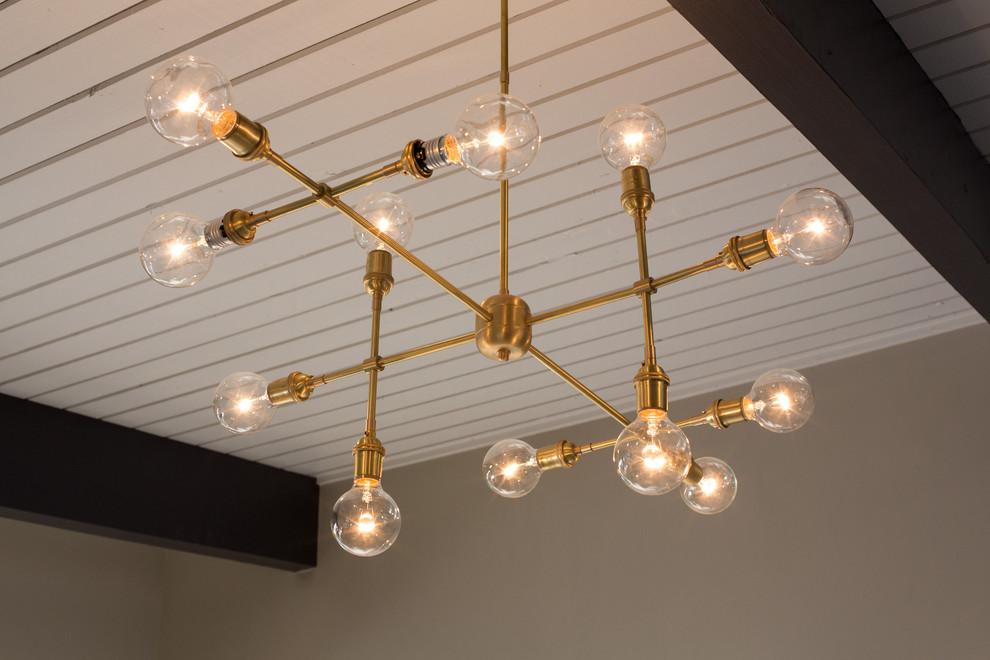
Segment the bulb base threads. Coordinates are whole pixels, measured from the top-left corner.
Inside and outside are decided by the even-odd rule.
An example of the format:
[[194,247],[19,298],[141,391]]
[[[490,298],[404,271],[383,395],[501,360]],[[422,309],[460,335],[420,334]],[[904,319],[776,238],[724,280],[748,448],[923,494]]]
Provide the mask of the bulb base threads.
[[203,234],[207,245],[217,251],[234,243],[225,233],[222,220],[207,224]]
[[429,170],[434,171],[455,164],[459,161],[459,152],[456,142],[452,136],[444,135],[422,142],[422,158],[424,166]]
[[655,198],[651,188],[651,184],[648,169],[640,165],[635,165],[624,168],[621,173],[622,193],[620,199],[622,206],[630,216],[636,217],[648,215],[654,204]]
[[634,387],[636,391],[637,405],[637,411],[641,412],[645,410],[660,411],[665,415],[667,410],[668,398],[669,377],[658,365],[644,364],[637,373],[634,379]]
[[360,480],[376,484],[380,482],[383,470],[383,460],[385,453],[382,443],[373,435],[365,434],[362,438],[354,447],[352,451],[354,459],[354,478],[356,483]]
[[492,319],[488,321],[476,316],[476,342],[479,352],[490,359],[501,362],[507,362],[520,358],[528,352],[532,337],[532,329],[529,324],[530,310],[524,300],[517,296],[509,294],[496,294],[483,300],[481,306],[492,314]]

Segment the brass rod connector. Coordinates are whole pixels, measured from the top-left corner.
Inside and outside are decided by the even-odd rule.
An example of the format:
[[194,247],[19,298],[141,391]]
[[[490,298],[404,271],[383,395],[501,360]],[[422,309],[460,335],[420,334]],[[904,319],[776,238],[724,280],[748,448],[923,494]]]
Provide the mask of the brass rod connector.
[[745,397],[724,400],[716,399],[711,405],[698,415],[676,422],[677,426],[683,428],[707,424],[718,429],[724,429],[731,425],[748,421],[745,412]]
[[530,345],[528,352],[551,371],[557,375],[602,409],[622,425],[626,426],[631,422],[610,405],[584,385],[576,378],[570,374],[542,352]]
[[733,270],[743,272],[750,269],[755,265],[774,258],[776,255],[772,247],[769,230],[765,229],[742,236],[736,236],[730,239],[720,252],[719,257],[725,266]]

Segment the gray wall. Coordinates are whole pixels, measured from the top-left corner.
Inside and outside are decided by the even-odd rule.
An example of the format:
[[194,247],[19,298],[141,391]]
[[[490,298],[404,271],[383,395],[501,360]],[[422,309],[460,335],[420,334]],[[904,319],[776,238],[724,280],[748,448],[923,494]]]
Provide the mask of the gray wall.
[[[480,478],[481,450],[386,472],[384,485],[403,509],[403,529],[395,546],[377,559],[351,558],[323,535],[319,569],[298,576],[174,552],[167,556],[163,650],[164,658],[614,658],[618,657],[749,658],[984,658],[990,655],[988,540],[990,445],[982,413],[987,407],[984,375],[990,365],[990,329],[986,325],[807,370],[817,394],[816,416],[793,437],[750,428],[692,431],[695,455],[719,455],[733,466],[741,483],[736,503],[720,516],[701,516],[688,511],[676,493],[656,498],[636,495],[619,482],[608,456],[589,456],[567,473],[546,473],[534,493],[517,501],[500,499],[489,492]],[[579,442],[611,436],[619,427],[607,420],[537,438],[544,443],[564,437]],[[674,417],[694,413],[714,397],[704,397],[672,406]],[[346,484],[326,487],[324,515]]]
[[[749,658],[984,658],[990,655],[988,544],[990,445],[984,421],[990,353],[990,326],[981,326],[806,370],[816,390],[816,413],[809,425],[791,437],[771,434],[746,425],[721,432],[699,428],[689,432],[695,456],[718,455],[731,463],[740,481],[739,497],[727,512],[705,517],[689,512],[675,492],[655,499],[636,495],[619,482],[608,455],[586,457],[572,471],[547,473],[531,496],[507,501],[490,494],[480,477],[481,450],[387,472],[384,485],[403,509],[403,530],[394,548],[374,559],[347,556],[324,532],[319,569],[296,574],[0,520],[0,658],[153,658],[160,623],[160,657],[167,659],[339,658],[614,658],[618,657]],[[613,436],[619,425],[606,420],[531,440],[535,445],[565,438],[578,442]],[[674,418],[694,413],[711,401],[709,395],[672,405]],[[330,505],[347,484],[326,486],[323,531]]]
[[160,657],[160,628],[162,613],[164,551],[160,549],[12,520],[0,519],[0,658],[7,660],[49,659],[100,660],[114,659],[149,660]]

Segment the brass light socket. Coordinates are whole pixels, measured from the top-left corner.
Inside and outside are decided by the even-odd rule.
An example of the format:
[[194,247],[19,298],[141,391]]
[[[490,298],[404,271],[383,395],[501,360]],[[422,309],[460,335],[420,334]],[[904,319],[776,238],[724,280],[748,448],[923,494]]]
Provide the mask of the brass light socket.
[[530,310],[524,300],[517,296],[509,294],[496,294],[482,301],[481,306],[492,314],[492,319],[487,322],[480,317],[476,317],[476,343],[479,351],[490,359],[502,362],[518,359],[527,353],[532,339],[532,329],[529,324]]
[[637,397],[637,411],[650,410],[656,410],[667,411],[668,398],[667,393],[669,385],[669,378],[662,368],[656,365],[648,365],[644,364],[637,373],[634,379],[634,386]]
[[771,259],[775,257],[769,239],[768,230],[764,229],[744,236],[735,236],[725,245],[719,255],[724,265],[729,268],[740,272],[748,270],[755,265]]
[[268,385],[267,393],[270,400],[275,406],[304,401],[310,397],[315,388],[311,381],[313,377],[297,371],[284,378],[273,381]]
[[424,148],[424,144],[422,140],[415,140],[408,143],[404,149],[400,161],[403,173],[420,180],[429,178],[432,174],[432,170],[426,164],[426,154]]
[[580,457],[577,445],[564,439],[555,444],[538,449],[536,453],[536,460],[541,470],[546,470],[572,467]]
[[354,459],[354,479],[371,480],[377,483],[381,479],[383,468],[383,460],[385,453],[383,445],[375,436],[366,434],[354,447],[352,451]]
[[649,173],[646,167],[638,165],[626,167],[621,173],[622,193],[620,199],[622,206],[630,216],[636,217],[639,213],[648,214],[652,208],[655,200],[651,187]]
[[252,213],[238,209],[234,209],[225,214],[222,220],[223,233],[234,243],[240,246],[247,245],[253,241],[256,233],[256,227],[252,222],[254,217]]
[[264,159],[271,155],[271,149],[267,130],[264,126],[249,119],[240,113],[229,109],[223,112],[218,120],[213,123],[213,133],[216,138],[233,152],[240,159],[250,161]]
[[692,460],[691,465],[687,474],[683,479],[683,483],[693,486],[699,484],[703,476],[703,469],[699,464]]
[[371,296],[380,291],[383,296],[389,292],[394,284],[394,280],[392,276],[392,256],[390,252],[383,250],[372,250],[367,254],[366,267],[366,273],[363,280],[366,290]]

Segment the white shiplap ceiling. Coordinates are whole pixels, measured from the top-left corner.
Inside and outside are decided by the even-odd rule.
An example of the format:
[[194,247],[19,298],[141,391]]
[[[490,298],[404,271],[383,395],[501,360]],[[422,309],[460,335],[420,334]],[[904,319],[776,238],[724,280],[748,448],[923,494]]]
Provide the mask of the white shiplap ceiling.
[[[428,2],[289,0],[274,4],[247,0],[47,1],[7,0],[0,13],[0,392],[333,481],[351,470],[350,448],[363,430],[366,389],[363,376],[321,387],[307,404],[281,407],[272,426],[253,436],[231,436],[216,423],[209,403],[217,382],[233,371],[256,371],[273,380],[295,370],[316,374],[357,364],[366,357],[370,306],[362,285],[364,258],[344,217],[315,207],[264,226],[253,246],[221,252],[212,272],[193,289],[167,290],[144,276],[134,247],[148,221],[164,211],[181,210],[212,220],[233,208],[261,210],[304,196],[287,177],[264,165],[239,162],[218,144],[184,151],[161,139],[144,120],[143,95],[147,77],[166,57],[189,52],[214,62],[234,81],[237,109],[268,126],[274,148],[303,171],[332,185],[392,161],[408,140],[445,134],[466,102],[498,88],[498,2],[454,0]],[[651,173],[658,203],[648,224],[652,274],[660,275],[712,257],[730,236],[768,226],[780,202],[794,189],[820,184],[846,197],[857,219],[853,244],[840,260],[816,269],[776,260],[746,274],[716,271],[663,290],[654,298],[658,353],[676,398],[724,386],[731,397],[768,366],[806,366],[981,322],[980,317],[817,151],[676,12],[656,0],[512,0],[512,93],[532,105],[544,140],[535,163],[510,187],[510,288],[538,311],[630,285],[638,277],[632,221],[619,208],[619,176],[597,155],[597,124],[613,106],[647,102],[662,116],[670,132],[667,154]],[[378,427],[391,467],[598,417],[600,411],[530,358],[504,365],[492,364],[468,345],[389,367],[379,382]],[[370,188],[402,194],[418,216],[410,249],[478,301],[497,291],[498,186],[449,168],[425,182],[397,178]],[[912,12],[920,3],[882,2],[882,9],[959,113],[985,156],[990,150],[990,67],[987,2],[958,0]],[[631,381],[641,359],[640,309],[632,299],[534,328],[534,343],[622,411],[635,406]],[[474,329],[472,313],[398,260],[382,323],[384,356]],[[365,191],[344,198],[353,205]]]

